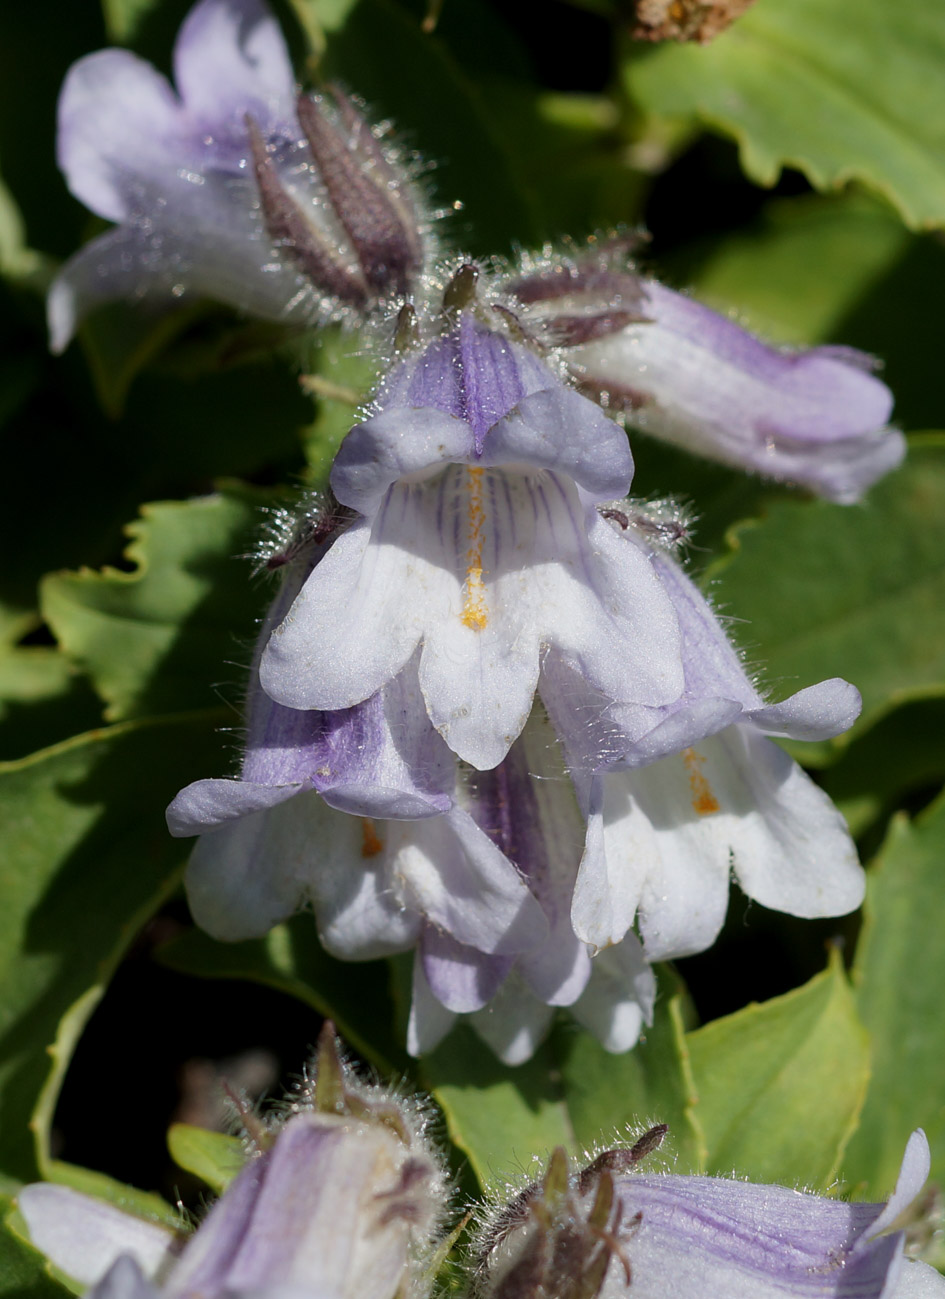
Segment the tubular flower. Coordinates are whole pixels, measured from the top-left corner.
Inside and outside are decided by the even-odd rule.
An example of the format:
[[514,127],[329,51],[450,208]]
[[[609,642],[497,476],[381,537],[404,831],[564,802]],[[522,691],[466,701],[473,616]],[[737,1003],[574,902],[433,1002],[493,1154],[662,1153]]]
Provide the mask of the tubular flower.
[[19,1193],[19,1208],[35,1245],[72,1279],[91,1286],[88,1299],[362,1299],[393,1299],[397,1294],[423,1295],[424,1264],[434,1244],[447,1190],[442,1164],[425,1134],[422,1111],[390,1092],[358,1083],[341,1062],[327,1029],[319,1044],[319,1069],[312,1084],[292,1104],[288,1118],[270,1126],[255,1120],[252,1133],[254,1150],[244,1166],[192,1235],[176,1233],[61,1185],[35,1184]]
[[462,288],[472,286],[476,271],[466,266],[449,287],[442,332],[392,369],[377,398],[376,413],[349,433],[336,458],[330,481],[337,499],[355,512],[355,520],[311,574],[282,624],[275,629],[260,662],[261,685],[277,702],[298,709],[343,709],[360,703],[383,688],[418,655],[417,674],[428,717],[453,751],[477,769],[490,769],[502,760],[530,714],[543,653],[552,645],[580,677],[611,699],[655,706],[672,701],[684,687],[676,619],[647,555],[623,546],[594,507],[629,486],[633,466],[625,435],[595,405],[563,385],[529,348],[502,331],[500,315],[481,312],[470,295],[456,307]]
[[[414,991],[407,1046],[415,1055],[433,1049],[459,1015],[469,1015],[479,1034],[510,1064],[529,1058],[547,1029],[555,1006],[568,1006],[613,1051],[629,1049],[652,1014],[654,978],[634,934],[593,965],[570,920],[571,900],[586,830],[553,733],[538,708],[504,760],[494,771],[475,772],[458,762],[426,718],[413,673],[405,671],[373,698],[338,713],[305,712],[273,703],[255,684],[250,689],[246,748],[241,779],[198,781],[180,793],[167,811],[174,835],[201,835],[185,873],[188,898],[196,922],[218,939],[237,940],[263,935],[275,924],[310,903],[324,948],[343,960],[371,959],[416,947]],[[263,646],[325,547],[311,542],[297,550],[258,642]]]
[[[168,807],[168,825],[174,836],[201,835],[185,876],[189,902],[197,922],[214,936],[228,941],[258,936],[308,903],[313,906],[323,946],[342,959],[369,959],[412,948],[425,924],[483,952],[508,954],[536,945],[548,932],[541,910],[517,871],[455,798],[456,760],[426,718],[413,673],[404,672],[365,702],[335,713],[293,710],[276,704],[258,688],[255,662],[249,692],[246,747],[240,779],[202,779],[183,790]],[[297,545],[259,640],[256,658],[326,547],[312,538]]]
[[624,545],[646,549],[676,612],[682,636],[686,687],[678,699],[660,708],[617,706],[593,697],[574,676],[549,657],[544,671],[556,677],[556,690],[544,693],[549,702],[570,697],[570,708],[551,713],[563,740],[588,819],[586,847],[574,893],[572,917],[576,933],[595,948],[620,941],[636,918],[648,959],[660,960],[700,951],[712,944],[724,921],[732,870],[746,894],[765,906],[803,917],[839,916],[861,905],[865,879],[844,820],[828,797],[768,735],[810,740],[832,737],[851,726],[859,711],[860,695],[849,683],[836,678],[802,690],[779,704],[768,704],[751,681],[707,601],[671,556],[653,545],[635,523],[632,505],[614,510]]
[[902,1219],[921,1191],[929,1170],[928,1145],[921,1130],[910,1137],[896,1189],[887,1204],[846,1203],[786,1188],[711,1177],[643,1173],[634,1167],[661,1141],[666,1127],[651,1128],[632,1148],[606,1151],[580,1172],[572,1172],[563,1149],[555,1151],[543,1181],[526,1188],[495,1215],[482,1234],[472,1290],[477,1299],[644,1299],[703,1299],[709,1295],[737,1299],[801,1299],[936,1299],[945,1294],[945,1279],[928,1265],[905,1258]]
[[902,433],[887,427],[893,401],[887,386],[872,374],[873,359],[848,347],[822,347],[796,352],[769,347],[729,319],[653,280],[628,272],[622,248],[616,244],[597,258],[571,259],[546,257],[505,282],[505,298],[524,328],[558,353],[578,382],[610,407],[625,412],[632,426],[701,455],[771,478],[801,485],[840,504],[854,502],[879,478],[899,464],[906,452]]
[[575,935],[570,918],[571,899],[583,846],[585,826],[553,732],[540,709],[536,709],[504,760],[493,771],[466,772],[461,797],[475,822],[518,868],[546,918],[550,936],[538,946],[512,955],[492,955],[463,944],[426,922],[416,951],[408,1047],[414,1055],[433,1049],[461,1014],[504,1062],[513,1066],[529,1059],[546,1033],[556,1007],[565,1007],[612,1052],[624,1052],[636,1043],[644,1023],[651,1022],[656,989],[654,976],[633,933],[591,962],[585,944]]
[[298,97],[286,46],[276,21],[261,0],[200,0],[183,24],[174,51],[175,91],[155,69],[126,50],[109,49],[87,56],[72,67],[63,86],[58,109],[58,160],[71,191],[88,207],[117,226],[70,258],[53,284],[48,302],[52,349],[63,350],[83,317],[97,304],[123,298],[167,306],[189,296],[204,296],[269,320],[307,325],[333,318],[355,318],[376,303],[408,292],[431,251],[420,203],[395,151],[384,146],[345,96]]

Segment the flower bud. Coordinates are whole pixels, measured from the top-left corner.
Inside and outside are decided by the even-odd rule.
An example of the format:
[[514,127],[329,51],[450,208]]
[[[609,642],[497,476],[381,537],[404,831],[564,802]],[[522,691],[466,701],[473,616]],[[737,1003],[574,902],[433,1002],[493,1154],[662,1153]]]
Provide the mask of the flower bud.
[[847,1203],[789,1189],[720,1178],[641,1172],[635,1167],[661,1140],[667,1129],[662,1125],[645,1134],[632,1148],[606,1151],[578,1173],[571,1170],[563,1150],[554,1153],[543,1181],[526,1188],[495,1214],[482,1233],[470,1293],[477,1299],[711,1299],[826,1299],[942,1299],[945,1279],[926,1264],[905,1259],[902,1218],[921,1191],[929,1169],[928,1145],[921,1130],[910,1137],[896,1189],[886,1205]]
[[616,242],[592,257],[573,259],[548,257],[505,285],[505,299],[525,330],[557,352],[584,390],[612,409],[621,411],[635,428],[704,456],[773,479],[802,485],[838,503],[850,503],[903,459],[906,444],[900,432],[887,427],[893,400],[887,387],[873,373],[873,359],[851,348],[824,346],[797,352],[768,346],[733,321],[650,278],[634,274],[626,265],[625,248]]
[[37,1184],[22,1191],[18,1202],[35,1244],[47,1253],[54,1264],[80,1282],[94,1282],[89,1299],[137,1299],[160,1294],[169,1299],[278,1299],[316,1295],[318,1299],[394,1299],[395,1295],[423,1293],[426,1256],[433,1248],[448,1189],[439,1157],[425,1136],[423,1110],[386,1089],[361,1083],[340,1058],[331,1025],[324,1026],[314,1071],[291,1103],[288,1116],[272,1124],[254,1124],[254,1147],[245,1165],[191,1237],[185,1240],[64,1187]]

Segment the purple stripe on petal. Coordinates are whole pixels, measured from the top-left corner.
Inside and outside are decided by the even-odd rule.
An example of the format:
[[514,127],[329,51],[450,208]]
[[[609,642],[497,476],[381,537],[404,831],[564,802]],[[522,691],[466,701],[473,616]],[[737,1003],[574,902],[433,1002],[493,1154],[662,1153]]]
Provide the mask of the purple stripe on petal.
[[697,1299],[709,1291],[739,1298],[773,1299],[780,1295],[861,1299],[881,1299],[886,1281],[901,1250],[901,1240],[890,1236],[865,1249],[858,1242],[879,1206],[844,1204],[774,1186],[761,1186],[715,1178],[635,1174],[617,1179],[617,1188],[626,1220],[640,1213],[640,1226],[633,1243],[634,1277],[633,1294],[652,1299],[669,1291],[683,1299]]

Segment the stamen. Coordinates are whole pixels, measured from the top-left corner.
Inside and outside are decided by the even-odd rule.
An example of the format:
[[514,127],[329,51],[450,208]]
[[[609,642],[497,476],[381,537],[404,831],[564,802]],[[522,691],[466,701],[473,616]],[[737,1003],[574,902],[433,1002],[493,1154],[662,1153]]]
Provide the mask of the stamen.
[[467,563],[463,609],[460,617],[464,625],[475,631],[481,631],[486,627],[488,620],[483,579],[482,554],[485,517],[482,495],[482,484],[483,468],[469,466],[467,470],[469,490],[468,517],[469,521],[469,547],[467,551]]
[[699,816],[710,815],[720,811],[720,805],[714,795],[708,782],[701,769],[706,759],[694,749],[690,747],[683,750],[681,755],[688,774],[692,797],[692,807]]
[[370,818],[362,818],[361,824],[362,834],[362,844],[361,855],[365,858],[374,857],[383,851],[383,842],[376,832],[374,821]]

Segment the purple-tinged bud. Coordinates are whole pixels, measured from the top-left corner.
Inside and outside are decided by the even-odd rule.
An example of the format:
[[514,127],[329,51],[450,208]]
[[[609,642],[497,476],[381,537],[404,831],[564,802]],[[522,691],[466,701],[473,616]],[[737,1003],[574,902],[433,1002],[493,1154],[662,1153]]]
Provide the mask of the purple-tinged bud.
[[523,1189],[490,1217],[479,1237],[470,1294],[477,1299],[597,1299],[612,1271],[627,1288],[634,1280],[627,1246],[639,1224],[639,1215],[628,1219],[617,1191],[617,1178],[658,1148],[668,1129],[663,1124],[648,1130],[630,1149],[606,1151],[580,1172],[572,1172],[566,1152],[560,1147],[553,1152],[543,1179]]
[[21,1191],[18,1205],[33,1239],[57,1267],[80,1282],[93,1283],[89,1299],[267,1299],[295,1296],[319,1299],[394,1299],[394,1295],[421,1295],[426,1287],[426,1272],[448,1196],[448,1186],[440,1158],[426,1137],[424,1109],[385,1088],[360,1083],[340,1058],[330,1025],[326,1025],[319,1044],[316,1068],[290,1103],[288,1115],[263,1126],[264,1139],[191,1237],[183,1238],[66,1188],[40,1184]]
[[330,319],[356,324],[365,314],[409,293],[435,254],[423,202],[397,150],[386,145],[339,90],[318,97],[298,96],[283,36],[263,0],[200,0],[182,26],[174,52],[176,91],[151,66],[124,50],[104,50],[81,59],[68,73],[59,101],[58,159],[71,191],[89,207],[117,225],[71,257],[55,280],[48,299],[52,348],[63,350],[83,317],[98,304],[124,298],[166,308],[186,297],[207,297],[263,318],[306,328]]
[[887,427],[893,401],[888,389],[873,373],[873,359],[848,347],[819,347],[801,352],[769,347],[734,322],[687,297],[626,269],[624,248],[605,246],[597,256],[575,261],[552,257],[504,284],[505,299],[526,330],[558,354],[585,391],[609,407],[623,412],[634,427],[707,457],[778,480],[799,484],[841,504],[856,501],[870,485],[900,462],[906,450],[901,433]]
[[881,1299],[942,1299],[945,1279],[926,1264],[905,1259],[903,1217],[922,1190],[929,1168],[928,1145],[920,1131],[908,1143],[897,1187],[887,1205],[848,1203],[780,1187],[718,1178],[642,1172],[634,1166],[662,1138],[663,1126],[646,1134],[632,1149],[605,1152],[579,1173],[570,1171],[563,1151],[555,1151],[543,1182],[527,1188],[495,1214],[480,1238],[478,1260],[471,1287],[475,1299],[669,1299]]

